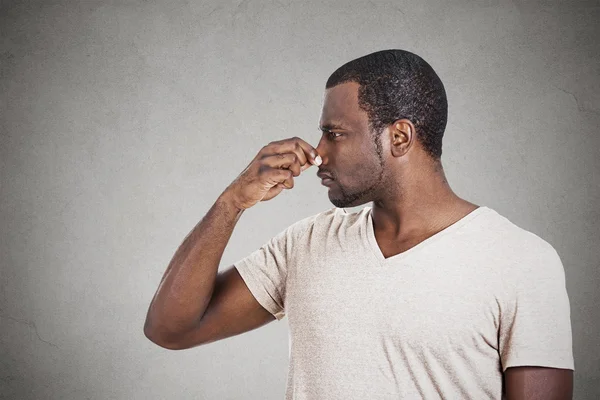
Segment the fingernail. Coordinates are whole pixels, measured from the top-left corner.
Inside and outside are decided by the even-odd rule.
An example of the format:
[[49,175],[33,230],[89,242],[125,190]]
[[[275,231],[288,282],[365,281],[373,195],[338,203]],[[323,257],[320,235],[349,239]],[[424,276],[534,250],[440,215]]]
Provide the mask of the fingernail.
[[320,156],[317,156],[315,159],[315,164],[318,166],[320,166],[322,162],[322,160]]

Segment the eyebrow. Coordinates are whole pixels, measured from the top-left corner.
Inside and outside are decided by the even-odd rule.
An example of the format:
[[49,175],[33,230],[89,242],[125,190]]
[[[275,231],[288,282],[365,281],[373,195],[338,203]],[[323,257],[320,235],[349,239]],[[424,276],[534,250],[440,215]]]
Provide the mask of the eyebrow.
[[331,123],[327,123],[320,126],[317,128],[321,131],[341,130],[347,130],[347,128],[340,124]]

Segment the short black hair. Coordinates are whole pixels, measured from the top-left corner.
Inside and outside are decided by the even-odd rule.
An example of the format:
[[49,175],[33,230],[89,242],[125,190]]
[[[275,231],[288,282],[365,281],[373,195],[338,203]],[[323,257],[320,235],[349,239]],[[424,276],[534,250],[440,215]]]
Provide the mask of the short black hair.
[[442,140],[446,125],[448,105],[444,87],[439,77],[430,65],[418,55],[404,50],[392,49],[374,52],[348,62],[337,69],[327,80],[326,89],[347,82],[357,82],[360,86],[358,94],[359,106],[368,113],[370,129],[375,132],[375,138],[378,143],[383,129],[399,119],[406,118],[412,122],[417,132],[417,138],[425,150],[437,162],[442,156]]

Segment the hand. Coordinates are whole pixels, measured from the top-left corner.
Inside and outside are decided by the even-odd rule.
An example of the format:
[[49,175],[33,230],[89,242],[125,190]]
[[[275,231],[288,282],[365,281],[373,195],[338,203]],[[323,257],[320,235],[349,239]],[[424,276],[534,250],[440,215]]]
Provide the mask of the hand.
[[322,161],[315,148],[300,138],[295,137],[288,139],[272,142],[262,148],[246,168],[226,189],[235,206],[241,210],[249,208],[261,201],[267,201],[275,197],[285,188],[290,189],[294,187],[294,178],[313,164],[320,165]]

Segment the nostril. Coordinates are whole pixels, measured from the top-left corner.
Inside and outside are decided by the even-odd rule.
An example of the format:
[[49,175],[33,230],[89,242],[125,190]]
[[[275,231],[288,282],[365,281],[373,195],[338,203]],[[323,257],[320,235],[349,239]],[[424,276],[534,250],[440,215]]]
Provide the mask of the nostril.
[[[319,159],[321,164],[322,164],[325,163],[326,163],[327,159],[326,155],[324,154],[323,150],[322,150],[317,147],[316,149],[318,154],[317,153],[317,158]],[[320,165],[320,164],[316,164],[316,165]]]

